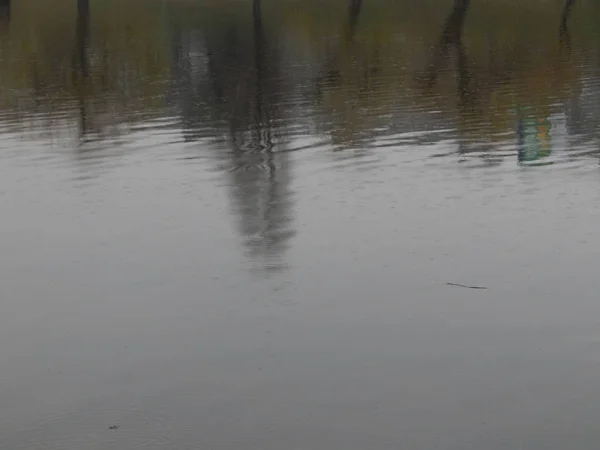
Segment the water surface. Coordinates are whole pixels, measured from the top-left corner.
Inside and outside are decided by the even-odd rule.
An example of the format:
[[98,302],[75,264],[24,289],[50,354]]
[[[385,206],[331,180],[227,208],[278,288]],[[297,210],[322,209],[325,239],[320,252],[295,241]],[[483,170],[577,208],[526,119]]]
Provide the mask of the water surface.
[[[3,313],[0,317],[0,438],[3,448],[26,450],[244,449],[337,450],[391,449],[500,450],[508,449],[589,450],[597,446],[600,405],[600,306],[597,298],[600,208],[600,7],[596,1],[577,0],[563,24],[563,1],[507,1],[263,0],[260,8],[245,0],[68,0],[15,0],[0,12],[0,270]],[[446,283],[488,288],[475,290]]]

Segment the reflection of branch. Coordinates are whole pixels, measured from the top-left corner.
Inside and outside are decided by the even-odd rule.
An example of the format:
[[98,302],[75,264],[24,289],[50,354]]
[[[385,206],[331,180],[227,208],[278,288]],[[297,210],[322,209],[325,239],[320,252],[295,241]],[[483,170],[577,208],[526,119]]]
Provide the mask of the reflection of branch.
[[262,20],[261,5],[261,0],[253,0],[253,19],[255,23]]
[[568,26],[568,20],[570,16],[572,8],[576,0],[565,0],[565,4],[561,18],[561,22],[559,30],[561,46],[566,48],[569,52],[571,47],[571,40],[569,31]]
[[459,80],[459,84],[458,88],[460,101],[463,107],[471,103],[473,99],[473,94],[471,90],[471,77],[468,69],[466,53],[462,41],[457,44],[458,57],[457,61]]
[[78,0],[77,7],[76,46],[73,71],[73,77],[79,80],[79,92],[80,128],[81,137],[84,137],[87,131],[87,118],[83,86],[84,81],[89,75],[88,47],[89,43],[90,21],[89,0]]
[[341,81],[340,59],[344,54],[349,53],[353,55],[355,42],[354,41],[359,18],[362,8],[362,0],[349,0],[347,23],[343,25],[342,34],[344,38],[340,49],[327,56],[325,64],[325,74],[321,76],[316,80],[317,88],[320,95],[321,85],[324,81],[329,85],[339,86]]
[[575,4],[575,0],[565,0],[565,3],[561,20],[561,29],[566,29],[567,27],[568,19],[569,19],[572,8],[572,6]]
[[78,0],[77,20],[76,37],[76,52],[77,64],[82,77],[87,77],[89,74],[89,67],[87,55],[87,51],[89,40],[90,17],[89,4],[89,0]]
[[253,5],[254,42],[255,58],[254,62],[256,79],[255,118],[256,141],[255,145],[257,150],[266,150],[270,152],[273,146],[270,129],[270,120],[268,108],[264,109],[264,94],[265,74],[264,65],[265,61],[264,40],[261,6],[260,0],[254,0]]
[[3,21],[10,22],[11,8],[11,1],[9,0],[0,0],[0,19]]
[[349,8],[348,13],[349,22],[348,31],[348,36],[347,34],[348,41],[352,41],[354,37],[360,14],[362,7],[362,0],[350,0]]
[[444,27],[443,34],[444,38],[453,37],[460,41],[462,28],[470,5],[470,0],[456,0],[452,11],[450,15],[447,19]]
[[425,79],[429,88],[436,84],[439,70],[443,68],[447,59],[449,51],[453,46],[457,49],[459,57],[459,65],[465,62],[465,56],[462,41],[462,30],[468,9],[470,5],[470,0],[456,0],[452,11],[445,22],[433,60],[429,65]]
[[560,47],[561,51],[566,48],[568,54],[569,53],[571,52],[571,36],[569,30],[567,26],[562,26],[562,24],[559,30],[560,42]]
[[463,107],[472,102],[471,77],[469,73],[466,53],[462,40],[462,31],[468,10],[470,6],[470,0],[455,0],[454,7],[445,22],[432,61],[428,66],[427,70],[422,80],[428,89],[432,88],[436,83],[440,71],[447,63],[450,50],[454,48],[457,54],[458,90],[460,101]]

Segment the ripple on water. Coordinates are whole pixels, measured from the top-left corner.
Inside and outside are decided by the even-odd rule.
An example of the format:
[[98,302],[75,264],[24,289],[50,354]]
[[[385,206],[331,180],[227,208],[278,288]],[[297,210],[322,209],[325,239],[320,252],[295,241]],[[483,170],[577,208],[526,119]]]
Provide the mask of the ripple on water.
[[114,408],[104,410],[91,407],[85,412],[50,415],[29,426],[18,431],[13,431],[4,436],[4,445],[14,443],[11,448],[26,450],[43,449],[53,450],[106,449],[157,449],[174,448],[168,423],[164,418],[138,407]]

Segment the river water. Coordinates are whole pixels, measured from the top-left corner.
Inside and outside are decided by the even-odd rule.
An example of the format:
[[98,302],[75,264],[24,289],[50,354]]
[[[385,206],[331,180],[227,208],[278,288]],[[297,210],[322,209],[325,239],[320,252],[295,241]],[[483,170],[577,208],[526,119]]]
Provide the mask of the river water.
[[383,0],[265,0],[254,8],[250,0],[90,0],[16,0],[0,10],[0,363],[0,448],[14,450],[336,450],[438,449],[443,450],[594,450],[600,437],[600,313],[598,264],[600,257],[600,7],[596,1],[577,0],[563,26],[563,2],[558,0],[387,1]]

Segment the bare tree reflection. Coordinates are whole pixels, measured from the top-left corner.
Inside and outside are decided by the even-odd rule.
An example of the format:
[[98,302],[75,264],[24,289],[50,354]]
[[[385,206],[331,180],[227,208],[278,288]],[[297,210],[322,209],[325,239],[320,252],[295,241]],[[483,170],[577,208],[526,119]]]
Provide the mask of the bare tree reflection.
[[268,48],[263,22],[260,0],[253,0],[254,89],[252,115],[250,122],[250,147],[245,151],[253,154],[251,161],[252,167],[246,167],[249,161],[235,144],[239,130],[232,128],[234,151],[235,169],[232,173],[235,206],[240,216],[240,229],[246,240],[247,247],[252,257],[260,260],[263,268],[271,270],[284,268],[284,264],[279,260],[289,239],[293,234],[290,230],[291,217],[289,160],[286,154],[275,155],[274,129],[273,116],[277,114],[277,108],[279,89],[274,83],[277,70],[275,56]]
[[568,25],[568,21],[572,10],[573,5],[575,4],[575,0],[565,0],[565,4],[564,6],[559,29],[560,42],[561,46],[561,50],[565,50],[570,53],[571,47],[571,38],[569,29]]
[[334,45],[324,45],[325,49],[324,62],[315,79],[314,92],[316,99],[325,110],[326,121],[316,125],[330,136],[336,150],[352,149],[358,151],[355,156],[362,155],[376,134],[378,117],[373,112],[372,108],[376,90],[381,87],[380,78],[382,67],[380,43],[375,40],[368,40],[357,39],[360,18],[363,11],[363,0],[348,0],[348,7],[340,27],[339,38],[330,40]]
[[[472,0],[455,0],[453,8],[445,21],[437,44],[434,48],[431,60],[424,73],[417,77],[422,86],[428,91],[436,85],[440,74],[446,67],[450,59],[451,50],[455,51],[456,70],[458,83],[457,87],[458,97],[459,120],[464,120],[473,115],[477,92],[470,71],[465,48],[462,39],[463,28]],[[459,138],[459,153],[468,152],[465,141]],[[489,159],[485,160],[491,164],[497,164],[496,160]]]
[[565,4],[563,10],[563,12],[561,18],[561,29],[567,30],[568,21],[572,10],[573,5],[574,5],[576,0],[565,0]]
[[[260,268],[268,271],[285,269],[284,255],[292,235],[291,164],[285,151],[285,135],[280,129],[285,115],[279,106],[284,101],[285,89],[280,84],[281,79],[278,48],[270,42],[265,28],[260,0],[254,0],[252,7],[250,29],[240,22],[230,18],[207,30],[204,37],[204,52],[206,60],[206,78],[194,77],[193,71],[198,69],[199,64],[177,62],[177,68],[188,67],[192,74],[177,76],[180,81],[188,84],[179,86],[182,105],[184,132],[188,141],[211,135],[207,127],[219,130],[224,136],[229,150],[218,155],[222,169],[227,174],[233,208],[238,219],[238,230],[243,238],[249,258]],[[189,57],[189,52],[180,47],[177,51],[182,58]]]
[[10,2],[5,3],[0,3],[0,44],[2,49],[5,43],[8,44],[10,24],[11,20],[11,11]]
[[363,1],[361,0],[350,0],[348,16],[349,17],[348,24],[348,40],[353,40],[358,22],[359,17],[362,9],[362,5]]
[[444,69],[449,59],[449,54],[453,48],[456,52],[456,64],[458,79],[458,89],[460,104],[462,108],[467,107],[473,103],[474,99],[474,91],[472,88],[472,81],[469,70],[467,58],[462,38],[462,32],[467,13],[471,4],[471,0],[455,0],[454,6],[451,12],[445,21],[437,47],[436,46],[432,60],[429,64],[423,79],[427,88],[430,89],[436,84],[440,71]]
[[90,34],[90,15],[89,0],[78,0],[77,5],[77,17],[75,47],[75,51],[73,69],[73,77],[76,81],[77,87],[77,95],[79,114],[79,135],[80,141],[84,139],[88,129],[88,123],[86,105],[86,98],[85,91],[89,74],[89,61],[88,54]]
[[316,79],[316,84],[318,95],[320,96],[325,85],[328,87],[341,85],[342,79],[342,58],[355,60],[355,37],[358,23],[362,7],[362,0],[349,0],[347,20],[344,24],[343,39],[340,46],[328,54],[322,74]]
[[11,1],[9,0],[3,0],[1,1],[0,2],[0,21],[1,21],[7,24],[10,22],[11,10]]

